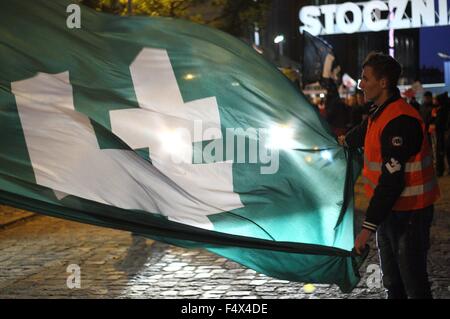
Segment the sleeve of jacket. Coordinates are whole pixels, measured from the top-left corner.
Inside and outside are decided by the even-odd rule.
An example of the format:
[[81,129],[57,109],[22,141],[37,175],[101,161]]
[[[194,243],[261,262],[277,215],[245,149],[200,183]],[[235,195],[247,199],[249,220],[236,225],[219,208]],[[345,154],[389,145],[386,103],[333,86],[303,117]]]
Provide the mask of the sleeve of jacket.
[[420,150],[422,143],[423,135],[420,123],[414,118],[407,116],[400,116],[389,123],[384,129],[381,136],[382,156],[383,161],[382,166],[382,172],[366,213],[366,219],[362,227],[375,232],[380,224],[384,221],[392,209],[403,190],[405,186],[404,174],[405,170],[405,165],[409,158],[417,154]]

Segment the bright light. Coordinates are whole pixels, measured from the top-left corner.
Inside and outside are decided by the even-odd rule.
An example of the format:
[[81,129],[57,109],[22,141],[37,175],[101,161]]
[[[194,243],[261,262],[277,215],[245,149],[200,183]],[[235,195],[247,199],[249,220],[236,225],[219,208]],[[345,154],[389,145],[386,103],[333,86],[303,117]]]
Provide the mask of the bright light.
[[274,149],[292,149],[295,143],[294,138],[294,130],[290,127],[283,125],[281,126],[279,125],[271,127],[269,134],[269,141],[266,147]]
[[330,161],[332,161],[332,155],[330,151],[322,151],[321,153],[321,157],[325,160]]
[[322,92],[320,95],[320,98],[324,98],[325,96],[324,92],[323,94]]
[[186,74],[184,77],[185,80],[192,80],[196,77],[194,75],[189,73],[190,74]]
[[169,154],[183,157],[186,151],[187,146],[183,138],[183,133],[179,130],[172,130],[168,131],[165,131],[160,134],[160,139],[161,143],[163,146],[163,150]]
[[316,287],[312,284],[305,284],[303,288],[305,293],[310,294],[314,293],[314,292],[316,289]]
[[274,42],[276,44],[278,44],[284,41],[284,37],[283,35],[279,35],[275,37]]
[[257,27],[255,27],[254,36],[254,43],[256,46],[260,46],[260,37],[259,28]]

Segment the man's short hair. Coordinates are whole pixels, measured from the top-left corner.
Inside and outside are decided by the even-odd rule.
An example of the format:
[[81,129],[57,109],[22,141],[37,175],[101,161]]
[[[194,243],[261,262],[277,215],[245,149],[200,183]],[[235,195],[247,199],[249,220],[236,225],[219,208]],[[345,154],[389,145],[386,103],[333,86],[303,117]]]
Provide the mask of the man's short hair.
[[398,61],[392,57],[388,55],[384,54],[380,52],[371,52],[366,58],[363,64],[363,68],[367,66],[373,67],[372,68],[375,76],[378,80],[382,78],[386,78],[388,82],[388,87],[390,91],[394,91],[397,86],[398,81],[402,72],[402,67]]

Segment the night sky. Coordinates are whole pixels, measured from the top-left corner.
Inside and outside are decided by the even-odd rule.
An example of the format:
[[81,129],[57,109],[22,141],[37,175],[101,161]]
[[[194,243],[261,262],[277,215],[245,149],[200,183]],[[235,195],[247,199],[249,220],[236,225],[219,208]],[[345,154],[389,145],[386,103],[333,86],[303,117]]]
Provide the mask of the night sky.
[[420,29],[420,60],[421,66],[434,67],[438,68],[443,71],[443,59],[438,56],[437,53],[440,52],[450,55],[450,26],[446,26],[442,27],[429,27]]
[[[420,30],[420,62],[421,66],[432,67],[438,68],[443,72],[443,59],[438,56],[437,53],[440,52],[450,55],[450,25],[446,26],[440,27],[422,27]],[[438,0],[434,0],[436,11],[438,10]],[[450,9],[450,1],[447,0],[448,9]]]

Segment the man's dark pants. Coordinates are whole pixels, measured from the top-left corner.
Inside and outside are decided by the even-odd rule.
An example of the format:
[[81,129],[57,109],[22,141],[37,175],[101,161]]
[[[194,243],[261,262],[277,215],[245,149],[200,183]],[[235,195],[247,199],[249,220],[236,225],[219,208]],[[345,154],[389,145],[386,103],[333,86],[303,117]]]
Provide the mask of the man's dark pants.
[[434,206],[430,206],[424,209],[406,212],[391,212],[386,221],[381,224],[377,232],[377,242],[383,276],[383,284],[387,290],[389,299],[402,299],[406,298],[421,299],[425,299],[432,298],[430,284],[428,280],[427,265],[427,256],[430,245],[430,229],[433,218],[434,210]]

